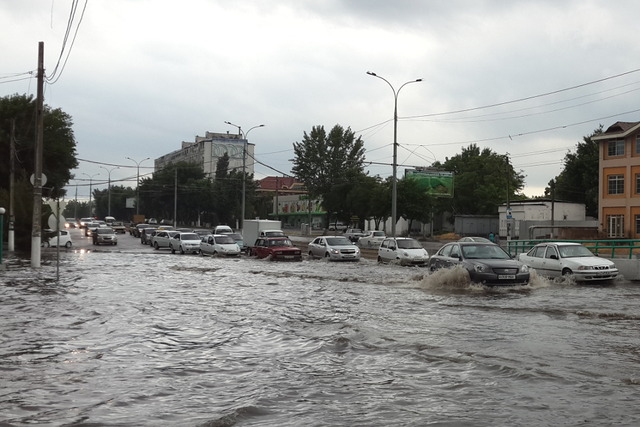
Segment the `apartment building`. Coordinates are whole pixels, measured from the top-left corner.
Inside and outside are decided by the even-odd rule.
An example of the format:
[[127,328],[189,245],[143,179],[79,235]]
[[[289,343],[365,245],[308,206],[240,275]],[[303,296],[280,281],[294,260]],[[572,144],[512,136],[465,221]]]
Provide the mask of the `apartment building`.
[[640,238],[640,122],[617,122],[612,125],[602,134],[592,137],[592,141],[597,141],[599,145],[599,213],[600,231],[608,238]]
[[227,133],[215,133],[207,131],[204,137],[200,136],[196,136],[194,142],[189,142],[183,141],[180,149],[164,155],[155,159],[154,170],[160,170],[171,164],[175,164],[179,162],[187,162],[201,166],[205,174],[214,179],[218,160],[226,153],[229,157],[229,171],[233,170],[242,171],[243,165],[243,154],[246,149],[246,156],[244,162],[244,169],[247,174],[253,174],[255,161],[253,160],[255,145],[250,143],[240,135]]

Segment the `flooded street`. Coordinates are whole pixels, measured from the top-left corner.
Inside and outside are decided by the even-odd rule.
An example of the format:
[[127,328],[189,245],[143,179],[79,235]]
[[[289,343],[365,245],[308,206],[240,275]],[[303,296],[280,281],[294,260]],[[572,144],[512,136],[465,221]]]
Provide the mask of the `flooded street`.
[[0,272],[1,376],[0,425],[217,426],[383,426],[390,425],[419,426],[640,425],[640,283],[619,280],[612,285],[579,285],[534,278],[529,286],[499,289],[467,285],[454,270],[430,274],[423,268],[384,265],[365,259],[358,263],[332,263],[322,260],[282,263],[247,258],[225,259],[119,247],[92,251],[71,250],[60,253],[60,283],[55,283],[56,263],[45,263],[41,269],[15,268]]

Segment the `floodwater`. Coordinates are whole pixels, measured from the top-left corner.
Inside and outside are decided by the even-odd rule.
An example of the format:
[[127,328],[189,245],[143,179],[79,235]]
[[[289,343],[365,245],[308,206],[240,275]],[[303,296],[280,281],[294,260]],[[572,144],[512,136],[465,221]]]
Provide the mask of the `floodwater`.
[[44,425],[103,426],[525,426],[640,425],[640,284],[621,280],[609,285],[580,285],[534,278],[528,287],[490,288],[468,285],[456,270],[429,274],[425,268],[379,265],[371,259],[349,264],[307,259],[299,263],[280,263],[246,258],[230,259],[139,252],[99,251],[66,251],[61,254],[60,281],[55,282],[56,266],[45,262],[41,269],[15,268],[0,273],[0,426]]

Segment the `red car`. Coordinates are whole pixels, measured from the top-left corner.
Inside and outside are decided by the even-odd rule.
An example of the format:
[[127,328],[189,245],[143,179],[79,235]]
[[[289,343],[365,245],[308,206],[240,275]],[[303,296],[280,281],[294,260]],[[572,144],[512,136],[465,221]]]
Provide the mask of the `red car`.
[[286,237],[265,237],[257,239],[253,247],[249,248],[250,255],[255,256],[258,258],[265,258],[269,257],[273,260],[302,261],[302,256],[300,248],[295,247],[290,239]]

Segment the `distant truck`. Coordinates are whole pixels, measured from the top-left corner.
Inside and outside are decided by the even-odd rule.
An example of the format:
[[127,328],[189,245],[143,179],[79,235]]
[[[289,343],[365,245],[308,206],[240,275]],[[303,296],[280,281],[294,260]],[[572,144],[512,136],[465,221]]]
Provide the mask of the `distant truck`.
[[242,233],[245,246],[252,247],[258,238],[267,236],[280,237],[285,235],[281,228],[282,228],[281,221],[277,220],[256,219],[254,220],[244,220]]

